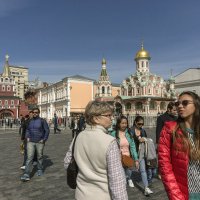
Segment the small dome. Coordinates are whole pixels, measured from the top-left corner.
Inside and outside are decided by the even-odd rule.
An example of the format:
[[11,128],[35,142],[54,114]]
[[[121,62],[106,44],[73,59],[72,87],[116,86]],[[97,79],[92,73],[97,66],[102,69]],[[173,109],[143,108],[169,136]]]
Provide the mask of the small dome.
[[143,46],[143,45],[142,43],[141,49],[142,50],[140,50],[136,53],[135,60],[141,59],[145,58],[150,60],[151,58],[148,52],[148,51],[145,50]]
[[106,65],[106,61],[103,57],[102,61],[102,65]]

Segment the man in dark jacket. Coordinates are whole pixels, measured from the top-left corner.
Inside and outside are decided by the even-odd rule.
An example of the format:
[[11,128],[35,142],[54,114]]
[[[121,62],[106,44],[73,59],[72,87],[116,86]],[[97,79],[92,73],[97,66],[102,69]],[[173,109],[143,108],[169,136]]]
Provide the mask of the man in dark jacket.
[[79,132],[83,131],[85,128],[85,119],[82,113],[78,121],[78,128]]
[[54,133],[55,135],[57,130],[58,130],[60,134],[61,132],[61,131],[58,127],[58,118],[56,114],[54,114],[53,122],[54,124]]
[[40,176],[43,174],[43,153],[44,145],[48,138],[49,134],[49,128],[47,123],[46,120],[43,119],[39,117],[40,110],[38,108],[34,108],[36,109],[33,109],[33,117],[29,122],[28,126],[26,130],[26,135],[25,137],[27,141],[27,157],[25,170],[24,174],[21,178],[22,181],[29,181],[30,179],[30,173],[32,161],[34,156],[35,150],[37,151],[37,156],[38,160],[37,167],[38,168],[37,175]]
[[168,107],[167,105],[167,110],[164,114],[160,115],[157,119],[156,134],[156,143],[158,144],[161,131],[163,127],[165,122],[168,121],[175,121],[177,118],[177,110],[175,106],[175,102],[169,102]]

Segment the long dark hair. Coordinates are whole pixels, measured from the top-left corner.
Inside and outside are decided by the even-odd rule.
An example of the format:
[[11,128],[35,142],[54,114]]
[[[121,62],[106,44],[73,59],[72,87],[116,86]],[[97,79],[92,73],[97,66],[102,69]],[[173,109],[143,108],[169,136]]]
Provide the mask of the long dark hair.
[[137,122],[141,121],[141,119],[144,123],[144,118],[142,116],[138,115],[138,117],[137,115],[133,123],[133,126],[136,126]]
[[[196,93],[189,91],[184,91],[186,92],[182,92],[179,96],[179,98],[184,95],[188,95],[192,97],[195,108],[195,112],[193,114],[192,128],[194,131],[194,135],[193,140],[194,138],[195,149],[192,145],[188,137],[188,133],[186,129],[186,125],[185,124],[184,119],[179,116],[177,120],[177,126],[174,132],[173,133],[173,141],[174,145],[177,139],[181,139],[182,141],[183,146],[183,150],[189,153],[189,156],[191,160],[200,160],[200,121],[199,123],[200,115],[200,98]],[[184,133],[182,135],[178,134],[178,129],[182,129],[180,130]]]
[[116,128],[116,138],[119,139],[119,135],[120,125],[121,122],[124,118],[127,122],[127,128],[128,132],[130,135],[131,136],[129,129],[128,118],[126,116],[122,115],[118,118],[117,119],[116,126],[115,130]]

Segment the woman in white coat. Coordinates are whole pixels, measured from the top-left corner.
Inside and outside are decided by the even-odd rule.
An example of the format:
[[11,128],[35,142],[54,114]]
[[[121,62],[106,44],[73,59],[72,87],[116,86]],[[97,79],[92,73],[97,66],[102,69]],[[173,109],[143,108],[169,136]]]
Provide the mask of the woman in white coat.
[[[113,115],[113,109],[107,102],[101,102],[93,101],[88,103],[85,112],[85,117],[87,125],[85,130],[78,135],[75,144],[74,153],[74,157],[79,169],[77,180],[77,185],[75,193],[75,200],[81,200],[85,199],[90,200],[127,200],[128,198],[126,187],[126,181],[124,171],[122,167],[120,154],[116,139],[113,137],[107,134],[107,129],[111,126]],[[71,160],[71,149],[73,142],[73,140],[64,160],[64,165],[66,170]]]

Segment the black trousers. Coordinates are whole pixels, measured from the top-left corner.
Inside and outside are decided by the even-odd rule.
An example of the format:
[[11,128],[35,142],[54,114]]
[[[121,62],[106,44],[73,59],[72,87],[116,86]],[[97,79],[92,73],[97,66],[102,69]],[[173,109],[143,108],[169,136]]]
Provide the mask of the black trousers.
[[74,138],[74,136],[78,135],[79,131],[78,129],[72,129],[72,138]]
[[56,131],[60,131],[58,132],[62,131],[57,127],[59,126],[54,126],[54,133],[55,135]]

